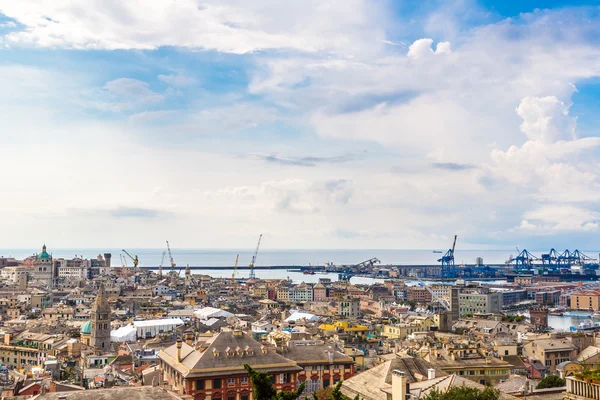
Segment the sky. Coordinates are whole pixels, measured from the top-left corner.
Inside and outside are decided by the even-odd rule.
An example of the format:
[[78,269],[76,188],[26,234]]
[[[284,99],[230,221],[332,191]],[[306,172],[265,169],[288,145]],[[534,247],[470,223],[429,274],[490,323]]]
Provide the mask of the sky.
[[0,248],[38,248],[43,241],[53,248],[160,248],[168,239],[174,248],[254,248],[259,234],[263,233],[263,248],[422,249],[450,247],[455,234],[462,249],[566,248],[597,249],[600,215],[600,8],[596,1],[574,0],[429,0],[93,0],[0,0],[0,147],[1,155]]

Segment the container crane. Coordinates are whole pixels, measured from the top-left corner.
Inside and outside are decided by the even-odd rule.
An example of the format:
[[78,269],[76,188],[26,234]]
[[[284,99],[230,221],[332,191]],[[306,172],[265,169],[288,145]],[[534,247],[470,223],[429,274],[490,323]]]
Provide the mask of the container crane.
[[236,259],[232,275],[231,282],[232,283],[236,282],[235,281],[235,277],[237,270],[238,263],[239,257],[239,253],[236,257]]
[[176,266],[176,264],[174,262],[170,247],[168,240],[166,241],[167,247],[167,249],[170,261],[171,268],[175,268]]
[[456,272],[454,260],[454,255],[455,247],[457,239],[457,235],[455,235],[453,243],[452,248],[447,251],[442,258],[438,259],[437,261],[442,263],[442,278],[451,278],[456,276]]
[[255,272],[254,267],[259,249],[262,237],[262,234],[260,234],[258,241],[257,246],[253,255],[252,260],[249,266],[250,268],[250,273],[249,277],[250,279],[254,279],[255,277]]
[[135,257],[130,254],[124,249],[121,250],[133,261],[134,268],[135,267],[137,267],[139,262],[138,257],[136,254]]

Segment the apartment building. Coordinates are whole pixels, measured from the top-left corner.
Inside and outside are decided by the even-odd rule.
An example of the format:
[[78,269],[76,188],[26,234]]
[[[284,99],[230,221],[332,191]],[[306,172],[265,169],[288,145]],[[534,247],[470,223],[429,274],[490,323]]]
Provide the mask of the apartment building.
[[493,293],[486,290],[459,293],[459,307],[461,316],[468,314],[497,313],[501,311],[502,303],[502,293]]
[[189,395],[195,398],[239,400],[253,400],[253,394],[248,375],[242,364],[249,364],[252,368],[272,374],[274,387],[279,391],[294,391],[298,384],[298,374],[302,369],[293,361],[275,352],[270,350],[241,331],[230,331],[220,333],[209,339],[200,350],[180,341],[175,344],[159,352],[158,356],[163,372],[164,380],[170,384],[176,393]]
[[571,308],[581,310],[591,310],[596,311],[600,310],[600,290],[591,290],[587,291],[580,291],[570,294],[570,302]]

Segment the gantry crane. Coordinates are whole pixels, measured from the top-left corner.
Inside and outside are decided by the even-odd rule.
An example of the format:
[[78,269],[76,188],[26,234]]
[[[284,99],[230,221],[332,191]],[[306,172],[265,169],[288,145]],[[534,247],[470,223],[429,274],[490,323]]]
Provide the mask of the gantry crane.
[[132,259],[135,268],[136,267],[137,267],[139,262],[138,257],[136,254],[135,257],[131,256],[125,249],[122,249],[122,250],[128,257]]
[[237,270],[238,263],[239,257],[239,253],[236,257],[236,259],[235,263],[231,280],[231,283],[234,283],[235,281],[235,277]]
[[168,240],[166,241],[167,247],[167,249],[170,261],[171,268],[175,268],[176,266],[176,264],[174,262],[170,247]]
[[249,266],[250,268],[250,273],[249,277],[250,279],[254,279],[255,277],[255,272],[254,267],[259,249],[262,237],[262,234],[260,234],[258,241],[257,246],[253,255],[252,260]]
[[455,247],[457,239],[457,235],[455,235],[453,244],[451,249],[449,249],[443,257],[437,260],[442,263],[442,278],[451,278],[456,276],[456,272],[454,260],[454,255]]

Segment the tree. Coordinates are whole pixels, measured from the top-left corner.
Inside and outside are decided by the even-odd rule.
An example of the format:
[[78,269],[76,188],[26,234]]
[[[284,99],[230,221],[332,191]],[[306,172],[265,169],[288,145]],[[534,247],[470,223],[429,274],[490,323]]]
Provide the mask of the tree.
[[536,387],[536,389],[542,389],[558,387],[563,387],[567,384],[565,379],[561,379],[559,376],[555,375],[548,375],[541,380]]
[[[339,381],[333,388],[331,387],[326,388],[317,390],[318,391],[313,392],[313,400],[349,400],[349,398],[345,396],[341,393],[341,389],[342,381]],[[357,394],[354,400],[359,400],[359,396]]]
[[271,376],[269,373],[256,371],[247,364],[244,364],[244,368],[247,370],[253,389],[253,398],[256,400],[294,400],[298,399],[304,390],[305,386],[304,382],[300,385],[296,391],[288,392],[278,392],[273,386],[271,382]]
[[487,387],[483,390],[463,385],[464,386],[453,386],[446,392],[442,392],[436,388],[432,390],[424,396],[421,397],[421,400],[498,400],[500,393],[499,391],[490,387]]

